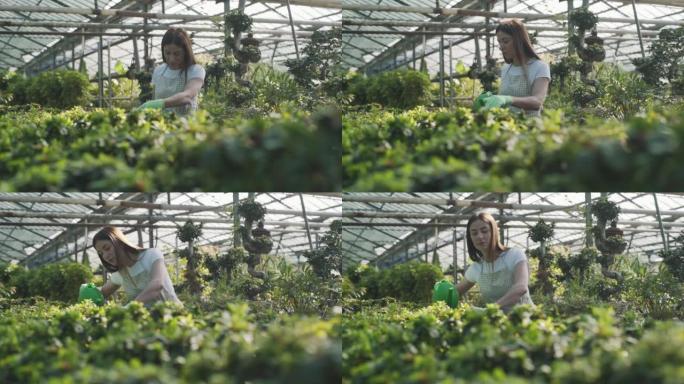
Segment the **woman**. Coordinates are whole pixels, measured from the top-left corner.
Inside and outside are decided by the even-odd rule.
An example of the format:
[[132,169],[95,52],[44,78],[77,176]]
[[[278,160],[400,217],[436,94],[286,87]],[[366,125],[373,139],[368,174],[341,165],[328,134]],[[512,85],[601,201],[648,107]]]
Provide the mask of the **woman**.
[[476,284],[479,284],[482,299],[486,303],[497,303],[506,313],[516,304],[533,304],[528,290],[529,274],[526,257],[523,251],[517,248],[506,248],[500,242],[498,235],[498,225],[490,213],[480,213],[471,216],[468,222],[466,234],[469,257],[475,262],[470,265],[465,274],[465,279],[457,285],[457,290],[461,296]]
[[157,301],[172,301],[180,303],[177,297],[165,265],[162,253],[156,248],[144,249],[131,244],[120,230],[114,227],[105,227],[96,234],[93,239],[93,245],[105,269],[112,274],[110,278],[100,290],[106,299],[118,289],[123,286],[129,299],[140,301],[146,305],[150,305]]
[[141,109],[148,108],[164,109],[183,115],[197,110],[198,104],[198,94],[203,85],[205,74],[204,68],[195,63],[191,42],[185,31],[179,28],[171,28],[165,34],[162,39],[161,45],[163,64],[157,67],[152,74],[152,82],[154,86],[154,100],[149,101],[140,106]]
[[506,64],[501,69],[500,95],[489,95],[483,94],[481,102],[485,109],[508,106],[512,110],[518,112],[524,112],[529,116],[540,116],[543,103],[547,95],[550,78],[550,69],[548,64],[543,62],[534,51],[524,24],[517,20],[502,20],[496,29],[496,37]]

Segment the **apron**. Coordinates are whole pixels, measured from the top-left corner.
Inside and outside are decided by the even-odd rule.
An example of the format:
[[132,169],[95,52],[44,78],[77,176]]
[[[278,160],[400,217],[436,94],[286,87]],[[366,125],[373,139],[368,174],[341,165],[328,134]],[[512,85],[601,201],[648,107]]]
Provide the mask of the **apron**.
[[[513,280],[512,273],[505,269],[495,272],[493,270],[493,263],[482,262],[482,270],[479,283],[480,287],[481,298],[484,303],[494,303],[506,294],[513,284]],[[528,291],[521,297],[517,303],[501,308],[506,312],[512,308],[515,304],[529,304],[534,305]]]
[[[158,79],[158,81],[155,85],[154,99],[162,99],[170,97],[180,92],[184,91],[186,84],[186,72],[180,72],[179,76],[172,78],[165,78],[164,74],[168,68],[167,64]],[[172,111],[180,115],[185,115],[192,111],[197,111],[197,97],[192,99],[192,104],[166,108],[163,110],[168,111]]]
[[[510,65],[507,70],[502,79],[500,94],[518,97],[526,97],[531,95],[532,91],[531,86],[528,81],[525,69],[521,75],[509,75],[509,72],[513,65]],[[520,108],[509,105],[509,109],[515,112],[523,112],[528,116],[541,116],[540,110],[524,110]],[[503,79],[509,80],[504,82]]]

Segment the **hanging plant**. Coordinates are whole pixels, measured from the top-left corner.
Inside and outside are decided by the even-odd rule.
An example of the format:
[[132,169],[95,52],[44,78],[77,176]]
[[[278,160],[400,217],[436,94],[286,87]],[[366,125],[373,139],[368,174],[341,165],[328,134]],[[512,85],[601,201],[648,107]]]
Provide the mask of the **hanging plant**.
[[590,30],[596,25],[598,21],[598,17],[593,13],[586,7],[582,7],[574,10],[570,13],[569,17],[569,21],[580,30]]
[[588,247],[583,249],[580,253],[573,258],[571,262],[573,267],[580,271],[581,277],[583,274],[591,265],[599,260],[600,254],[597,248],[593,247]]
[[537,242],[543,242],[548,240],[552,238],[554,233],[555,222],[550,225],[546,224],[542,218],[529,230],[529,236],[532,241]]
[[177,225],[178,231],[177,236],[181,242],[189,242],[194,241],[202,235],[202,230],[203,222],[196,226],[191,220],[188,221],[181,227]]
[[248,221],[258,221],[263,219],[267,211],[260,203],[248,201],[240,204],[238,208],[238,215]]
[[583,49],[579,51],[580,57],[584,60],[592,62],[600,62],[604,60],[606,55],[606,52],[602,45],[596,44],[590,44]]
[[252,23],[253,23],[251,18],[239,10],[234,10],[225,14],[224,19],[226,27],[230,29],[233,33],[235,35],[242,32],[245,32],[251,29]]
[[229,280],[233,270],[240,264],[246,262],[247,258],[246,251],[242,248],[231,248],[225,253],[219,256],[215,260],[211,259],[208,259],[206,264],[212,276],[216,279],[219,277],[219,272],[223,273]]
[[608,200],[607,197],[601,197],[592,204],[591,209],[592,214],[597,217],[599,221],[607,222],[612,221],[616,221],[620,212],[620,207],[616,204]]

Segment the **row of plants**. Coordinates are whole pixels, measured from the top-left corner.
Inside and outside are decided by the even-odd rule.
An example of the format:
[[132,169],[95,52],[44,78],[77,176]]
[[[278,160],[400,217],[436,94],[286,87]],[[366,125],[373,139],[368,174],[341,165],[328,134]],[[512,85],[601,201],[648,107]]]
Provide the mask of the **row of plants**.
[[49,300],[61,301],[67,303],[75,303],[77,299],[80,285],[90,281],[94,274],[86,264],[72,263],[57,263],[45,265],[31,270],[15,264],[0,264],[0,283],[7,291],[6,298],[28,298],[36,296],[40,296]]
[[90,84],[87,75],[77,71],[58,69],[59,70],[46,71],[32,77],[28,77],[12,72],[5,72],[0,75],[0,104],[22,105],[35,103],[47,107],[64,109],[76,106],[86,106],[90,98],[89,91]]
[[25,190],[177,190],[314,190],[327,191],[340,189],[340,114],[332,108],[314,113],[296,112],[246,120],[238,117],[228,120],[214,120],[202,111],[187,119],[149,110],[126,113],[118,109],[86,111],[77,108],[56,114],[41,110],[17,111],[0,117],[0,190],[18,191]]
[[388,71],[372,76],[367,77],[357,74],[350,79],[349,91],[353,98],[353,103],[357,105],[364,105],[376,103],[386,107],[394,108],[407,109],[413,108],[422,105],[430,105],[432,96],[431,91],[431,83],[428,75],[422,72],[408,69]]
[[246,304],[224,304],[223,309],[197,315],[174,303],[159,303],[148,309],[136,301],[124,307],[114,304],[97,307],[89,301],[67,307],[39,301],[31,305],[17,304],[2,309],[0,327],[0,381],[30,383],[108,383],[117,382],[140,383],[224,383],[228,382],[315,383],[339,381],[341,374],[341,344],[338,339],[339,319],[323,320],[298,316],[282,316],[276,321],[265,324],[258,324]]
[[684,380],[684,375],[680,368],[684,362],[684,325],[680,322],[654,322],[645,329],[640,337],[631,336],[616,322],[611,308],[599,307],[585,309],[585,313],[567,318],[555,318],[546,314],[541,307],[517,306],[507,315],[494,305],[488,305],[484,311],[475,311],[466,303],[453,310],[440,302],[425,308],[416,309],[394,304],[383,307],[372,306],[353,313],[344,313],[342,322],[343,364],[343,383],[431,382],[450,383],[579,383],[593,382],[629,384],[634,383],[674,383]]
[[346,277],[353,286],[352,291],[360,291],[359,299],[374,300],[386,298],[393,298],[405,302],[410,302],[420,304],[426,304],[430,302],[434,284],[444,276],[439,266],[432,264],[417,262],[399,263],[389,268],[379,269],[373,266],[363,265],[356,265],[346,271]]
[[560,110],[546,112],[542,122],[518,117],[505,110],[492,110],[475,113],[466,108],[430,111],[421,107],[398,114],[375,109],[368,112],[347,113],[343,118],[342,146],[343,186],[346,190],[387,191],[474,189],[501,190],[644,190],[675,191],[683,188],[681,168],[684,138],[684,110],[682,103],[665,108],[654,108],[625,122],[588,117],[584,124],[565,117]]

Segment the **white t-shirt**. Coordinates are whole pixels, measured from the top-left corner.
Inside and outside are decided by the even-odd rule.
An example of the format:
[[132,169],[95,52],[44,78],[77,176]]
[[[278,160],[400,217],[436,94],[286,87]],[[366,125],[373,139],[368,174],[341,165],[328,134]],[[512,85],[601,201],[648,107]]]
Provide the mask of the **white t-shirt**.
[[[492,263],[488,262],[473,262],[465,272],[465,279],[471,282],[479,285],[482,299],[486,303],[494,303],[506,294],[510,289],[514,283],[514,272],[517,265],[521,262],[528,262],[523,251],[517,248],[510,248],[500,254],[498,258]],[[533,304],[528,290],[516,304]],[[506,311],[510,309],[513,305],[502,308]]]
[[[163,256],[160,250],[155,248],[151,248],[143,251],[138,255],[138,261],[132,266],[128,268],[124,268],[111,274],[111,279],[112,283],[123,287],[127,295],[129,300],[135,299],[147,286],[151,280],[152,274],[152,268],[155,262],[159,260],[163,263],[164,261]],[[158,300],[180,302],[176,294],[167,272],[162,278],[162,290]]]
[[[534,81],[539,78],[551,78],[549,65],[541,60],[533,59],[527,62],[526,71],[521,66],[516,66],[512,64],[504,64],[501,69],[501,77],[500,94],[520,97],[531,96]],[[526,115],[536,116],[540,116],[540,110],[528,110]],[[519,108],[510,106],[510,109],[516,111],[523,111]]]
[[[166,63],[164,63],[154,69],[151,82],[154,84],[154,99],[164,99],[183,91],[187,83],[186,80],[185,71],[178,69],[170,69]],[[204,68],[198,64],[194,64],[187,68],[187,81],[197,78],[204,80],[206,72]],[[198,96],[195,96],[190,106],[190,111],[196,111],[198,106]],[[169,110],[173,110],[181,114],[188,113],[187,108],[181,107],[166,108]]]

